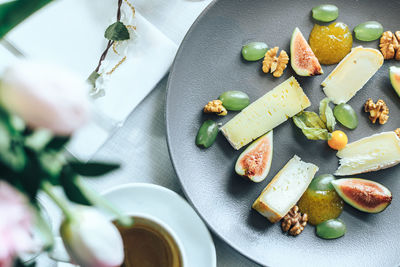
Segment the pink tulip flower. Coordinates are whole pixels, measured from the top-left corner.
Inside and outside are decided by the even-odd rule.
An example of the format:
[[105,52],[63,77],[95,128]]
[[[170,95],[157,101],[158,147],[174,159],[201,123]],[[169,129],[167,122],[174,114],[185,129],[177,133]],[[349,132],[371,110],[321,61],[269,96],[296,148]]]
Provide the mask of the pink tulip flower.
[[31,128],[47,128],[57,135],[64,136],[68,136],[84,124],[88,120],[90,107],[88,97],[88,86],[84,79],[69,71],[59,67],[47,64],[21,60],[8,67],[2,75],[0,85],[0,99],[1,103],[6,109],[22,118]]
[[22,194],[5,182],[0,180],[0,267],[10,267],[13,265],[14,259],[19,253],[29,252],[33,249],[35,245],[31,235],[32,223],[33,218],[31,212],[28,201]]

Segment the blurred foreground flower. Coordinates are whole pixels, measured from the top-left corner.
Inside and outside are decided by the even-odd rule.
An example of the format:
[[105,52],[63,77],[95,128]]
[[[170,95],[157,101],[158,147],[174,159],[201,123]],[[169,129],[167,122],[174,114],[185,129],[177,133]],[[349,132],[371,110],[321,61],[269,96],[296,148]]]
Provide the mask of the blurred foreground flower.
[[[42,250],[50,250],[54,244],[50,227],[40,215],[40,206],[37,202],[37,194],[41,191],[48,195],[61,210],[65,218],[61,230],[65,245],[72,259],[83,267],[101,266],[108,267],[119,266],[123,259],[123,248],[120,235],[114,225],[89,207],[94,205],[108,211],[123,225],[131,225],[133,222],[131,218],[122,214],[100,195],[87,186],[81,175],[95,178],[120,168],[118,163],[96,162],[81,162],[65,155],[65,145],[69,142],[71,135],[89,119],[90,102],[88,96],[88,88],[85,80],[66,70],[59,67],[36,63],[25,60],[16,63],[8,68],[0,78],[0,181],[4,180],[22,192],[31,203],[34,220],[43,242]],[[0,196],[0,267],[9,267],[14,263],[21,267],[22,261],[14,258],[30,246],[28,227],[31,221],[28,209],[22,210],[22,203],[29,204],[22,194],[14,197],[16,190],[3,186],[3,193],[7,198]],[[71,202],[87,206],[77,211]],[[55,188],[63,188],[64,195],[58,195]]]
[[14,257],[18,254],[31,251],[34,247],[34,243],[32,239],[31,233],[33,217],[29,205],[28,199],[5,182],[0,180],[0,267],[11,267],[14,261]]
[[65,246],[74,263],[87,267],[111,267],[120,266],[122,263],[124,258],[123,243],[117,228],[105,217],[93,208],[83,206],[76,209],[73,213],[73,218],[65,218],[62,223],[60,231]]
[[0,84],[0,99],[1,103],[6,109],[22,118],[31,128],[47,128],[57,135],[66,136],[70,135],[87,121],[89,116],[88,86],[85,81],[75,74],[60,67],[47,64],[21,60],[8,67],[4,73],[3,77]]

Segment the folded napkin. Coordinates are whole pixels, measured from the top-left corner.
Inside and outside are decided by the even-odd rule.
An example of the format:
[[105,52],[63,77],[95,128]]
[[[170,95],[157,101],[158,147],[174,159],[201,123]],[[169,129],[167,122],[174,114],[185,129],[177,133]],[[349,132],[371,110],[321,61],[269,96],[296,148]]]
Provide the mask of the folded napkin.
[[[89,160],[113,132],[121,126],[127,117],[142,100],[157,84],[167,72],[173,60],[179,44],[190,26],[199,14],[210,1],[182,0],[143,0],[131,1],[136,10],[135,20],[136,34],[133,40],[134,44],[125,60],[110,77],[104,97],[94,99],[96,111],[94,121],[76,133],[68,148],[73,155],[82,160]],[[116,21],[117,1],[113,0],[94,1],[90,0],[58,0],[50,4],[30,17],[7,35],[7,40],[26,57],[36,59],[51,61],[70,67],[83,76],[88,77],[95,68],[102,52],[105,48],[107,41],[104,37],[104,32],[107,26]]]

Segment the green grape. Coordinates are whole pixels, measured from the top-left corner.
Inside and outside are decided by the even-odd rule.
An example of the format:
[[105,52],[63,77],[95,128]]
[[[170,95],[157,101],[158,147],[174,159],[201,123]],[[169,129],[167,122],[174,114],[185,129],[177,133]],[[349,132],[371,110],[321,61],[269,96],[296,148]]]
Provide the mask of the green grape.
[[358,25],[354,28],[355,36],[358,40],[363,41],[372,41],[377,39],[380,38],[383,32],[383,27],[379,22],[373,21],[368,21]]
[[317,225],[316,228],[316,233],[320,238],[327,239],[333,239],[338,238],[342,236],[346,233],[346,226],[344,222],[342,220],[338,219],[331,219]]
[[338,7],[334,5],[327,4],[323,4],[323,5],[316,6],[312,8],[312,17],[316,20],[324,22],[329,22],[335,20],[338,16],[339,14]]
[[266,51],[267,53],[268,48],[267,44],[266,44],[262,42],[252,42],[247,44],[242,47],[242,55],[245,60],[250,61],[256,61],[262,59],[265,55]]
[[248,106],[250,102],[249,97],[246,93],[239,91],[226,91],[219,96],[219,100],[221,100],[224,107],[228,110],[235,111],[239,111]]
[[349,105],[345,103],[341,103],[334,108],[334,115],[337,120],[344,126],[352,130],[356,128],[358,125],[358,117],[356,113],[353,108]]
[[335,180],[335,177],[333,175],[329,174],[324,174],[314,177],[308,188],[314,191],[331,191],[335,189],[331,183],[332,180]]
[[196,138],[196,145],[206,148],[210,147],[214,142],[218,134],[219,129],[217,123],[211,120],[206,120],[199,129]]

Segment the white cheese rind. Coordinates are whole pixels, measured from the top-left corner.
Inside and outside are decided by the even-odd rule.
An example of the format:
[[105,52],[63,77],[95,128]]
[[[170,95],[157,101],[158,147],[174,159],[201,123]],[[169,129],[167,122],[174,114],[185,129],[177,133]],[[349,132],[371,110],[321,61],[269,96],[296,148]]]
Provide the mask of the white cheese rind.
[[373,135],[359,140],[349,144],[343,149],[338,152],[337,155],[340,159],[340,165],[335,174],[336,175],[341,176],[357,174],[383,169],[391,167],[400,163],[400,140],[394,132],[385,132]]
[[279,125],[288,119],[311,105],[310,101],[294,77],[292,77],[287,80],[264,95],[244,109],[238,114],[224,125],[221,130],[232,146],[237,150]]
[[345,103],[351,99],[368,81],[379,69],[382,65],[384,61],[382,54],[377,49],[369,48],[364,48],[360,46],[352,49],[352,51],[344,58],[321,84],[326,95],[335,104]]
[[286,215],[289,211],[298,201],[308,187],[318,169],[316,165],[304,162],[296,155],[278,172],[278,173],[267,186],[255,201],[252,207],[265,217],[272,223],[276,222]]

